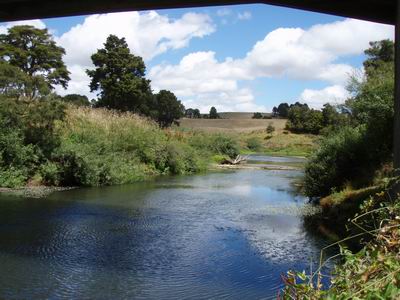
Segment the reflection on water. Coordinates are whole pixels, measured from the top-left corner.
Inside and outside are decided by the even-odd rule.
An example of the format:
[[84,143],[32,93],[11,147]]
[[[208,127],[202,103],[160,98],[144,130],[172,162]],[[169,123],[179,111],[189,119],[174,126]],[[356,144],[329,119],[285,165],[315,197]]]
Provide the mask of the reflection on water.
[[232,172],[223,172],[187,177],[166,178],[150,182],[124,186],[80,189],[56,193],[46,199],[19,199],[2,196],[0,202],[0,298],[109,299],[131,298],[142,299],[264,299],[275,298],[281,285],[280,275],[291,268],[308,269],[312,257],[316,258],[324,242],[305,230],[300,216],[292,212],[302,208],[306,200],[294,192],[291,182],[302,173],[296,171],[239,170]]

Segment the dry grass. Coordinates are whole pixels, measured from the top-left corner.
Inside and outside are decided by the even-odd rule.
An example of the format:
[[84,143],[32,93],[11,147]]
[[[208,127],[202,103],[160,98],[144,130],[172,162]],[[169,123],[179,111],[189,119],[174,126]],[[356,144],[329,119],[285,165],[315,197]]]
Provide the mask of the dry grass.
[[361,188],[363,189],[354,190],[350,188],[346,188],[346,189],[340,192],[334,193],[328,196],[321,199],[320,202],[321,207],[325,210],[327,210],[339,205],[351,205],[355,203],[355,205],[359,205],[360,201],[362,201],[375,194],[381,191],[384,188],[381,186],[370,186],[372,187]]
[[287,120],[285,119],[252,119],[250,118],[246,119],[242,118],[226,119],[187,119],[185,118],[180,121],[182,128],[186,128],[194,130],[200,130],[210,132],[249,132],[263,130],[265,131],[266,127],[270,124],[275,127],[276,132],[278,133],[283,131],[285,127]]
[[82,125],[79,123],[83,122],[93,124],[99,127],[108,131],[115,129],[116,125],[119,129],[136,128],[152,128],[157,129],[158,127],[156,123],[150,120],[128,112],[124,113],[119,112],[100,108],[95,109],[86,107],[82,107],[70,106],[67,111],[66,122],[70,125]]

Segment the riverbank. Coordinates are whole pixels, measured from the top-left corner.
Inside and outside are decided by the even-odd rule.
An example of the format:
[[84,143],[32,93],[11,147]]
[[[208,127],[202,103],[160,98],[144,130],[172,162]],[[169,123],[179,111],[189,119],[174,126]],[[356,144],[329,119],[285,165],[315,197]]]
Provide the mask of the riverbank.
[[57,102],[10,102],[12,109],[1,110],[0,118],[5,122],[10,119],[17,120],[2,137],[3,143],[9,145],[3,150],[4,161],[0,161],[0,187],[17,188],[32,186],[54,186],[58,187],[118,185],[142,181],[162,175],[174,174],[179,175],[203,172],[210,168],[211,164],[216,163],[228,157],[236,157],[239,153],[276,151],[276,147],[269,146],[269,140],[278,141],[279,147],[288,147],[293,150],[286,154],[304,154],[304,144],[310,145],[314,139],[305,136],[279,133],[270,138],[264,131],[235,133],[221,132],[208,132],[180,127],[162,129],[154,122],[130,113],[121,113],[105,109],[98,109],[68,105]]
[[[340,245],[343,263],[336,265],[331,287],[327,290],[323,290],[314,280],[321,277],[319,270],[309,273],[289,272],[286,280],[285,299],[398,299],[400,294],[400,206],[397,195],[399,179],[391,179],[384,185],[370,187],[357,190],[340,192],[321,199],[322,210],[317,214],[304,218],[310,227],[330,228],[324,234],[330,236],[336,236],[337,240],[332,246]],[[322,260],[330,259],[321,255]],[[353,251],[347,250],[347,246],[351,247]]]
[[130,113],[121,113],[105,109],[99,109],[70,106],[57,102],[20,102],[10,101],[10,109],[4,108],[0,113],[0,123],[16,120],[4,128],[0,143],[7,145],[2,152],[3,158],[0,162],[0,187],[15,188],[30,186],[96,186],[125,184],[141,181],[161,175],[172,174],[191,174],[205,171],[216,155],[233,157],[239,154],[240,146],[235,137],[223,133],[208,134],[193,131],[187,132],[170,129],[162,129],[154,122]]
[[27,186],[29,187],[13,188],[0,188],[0,195],[5,195],[5,196],[9,195],[27,198],[44,198],[55,192],[59,192],[64,191],[75,189],[75,187],[66,187],[44,186],[33,186],[31,187]]

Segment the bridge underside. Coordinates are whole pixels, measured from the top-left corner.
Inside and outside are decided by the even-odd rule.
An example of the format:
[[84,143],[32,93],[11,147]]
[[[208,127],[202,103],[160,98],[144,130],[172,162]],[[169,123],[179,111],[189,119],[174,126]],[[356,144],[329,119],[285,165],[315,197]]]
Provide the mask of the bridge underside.
[[[119,12],[123,11],[193,7],[223,5],[261,3],[281,6],[348,17],[383,23],[396,25],[395,39],[400,42],[400,5],[397,0],[264,0],[256,1],[252,0],[248,1],[240,0],[56,0],[0,0],[0,22],[30,19],[80,15],[99,13]],[[400,49],[400,43],[396,43],[395,82],[395,111],[394,134],[394,164],[395,168],[400,168]]]
[[242,0],[56,0],[0,0],[0,21],[7,21],[38,18],[44,18],[66,16],[134,10],[193,7],[204,6],[258,3],[270,4],[301,9],[361,19],[390,24],[395,24],[396,16],[396,0],[264,0],[256,1],[252,0],[248,1]]

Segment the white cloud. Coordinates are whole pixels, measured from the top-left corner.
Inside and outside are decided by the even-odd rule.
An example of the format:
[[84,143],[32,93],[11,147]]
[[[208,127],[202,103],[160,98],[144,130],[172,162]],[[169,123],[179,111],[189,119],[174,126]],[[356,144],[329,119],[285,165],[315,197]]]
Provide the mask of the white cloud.
[[232,11],[230,9],[226,8],[220,8],[222,9],[218,9],[216,15],[217,13],[217,16],[221,17],[225,17],[231,15],[232,13]]
[[343,104],[346,99],[350,96],[348,91],[344,87],[340,85],[333,85],[320,90],[305,89],[300,96],[300,102],[306,103],[311,107],[317,109],[321,109],[325,103],[338,104]]
[[132,52],[136,55],[142,56],[147,61],[151,60],[152,58],[169,50],[187,47],[191,39],[196,38],[201,38],[215,31],[215,27],[211,19],[208,15],[195,13],[186,13],[180,18],[176,19],[172,19],[165,15],[161,15],[153,11],[143,13],[133,12],[93,15],[89,16],[80,24],[74,26],[67,32],[56,38],[57,43],[66,49],[66,55],[64,59],[71,73],[71,80],[67,91],[60,89],[57,91],[61,94],[72,93],[78,93],[93,97],[89,92],[89,79],[85,73],[85,69],[93,67],[91,61],[90,56],[102,47],[107,37],[112,34],[125,38]]
[[207,111],[211,105],[221,104],[225,110],[233,111],[244,107],[251,111],[257,110],[252,91],[247,88],[241,88],[239,83],[246,80],[250,80],[262,77],[273,78],[288,78],[300,80],[320,80],[334,85],[319,91],[308,89],[299,97],[314,107],[320,107],[325,103],[330,101],[335,102],[343,101],[348,95],[344,87],[349,75],[358,70],[349,65],[335,62],[341,57],[347,55],[361,54],[367,47],[370,40],[379,40],[387,38],[393,38],[394,32],[392,26],[348,19],[342,21],[321,25],[316,25],[307,30],[299,28],[279,28],[267,34],[264,39],[256,43],[244,58],[236,59],[228,58],[220,63],[216,60],[214,52],[198,52],[187,55],[176,65],[164,64],[153,67],[149,74],[156,89],[170,89],[190,105]]
[[2,25],[0,25],[0,34],[2,34],[6,33],[8,29],[14,26],[25,25],[30,25],[40,29],[42,29],[46,28],[46,26],[44,22],[38,19],[33,19],[35,20],[18,21],[12,22],[8,22]]
[[192,38],[200,38],[210,34],[216,30],[210,17],[204,14],[191,13],[187,13],[178,19],[171,19],[167,16],[158,14],[157,12],[152,11],[147,13],[131,12],[87,16],[84,22],[73,27],[67,32],[57,39],[58,43],[67,50],[66,62],[70,63],[84,65],[90,65],[90,55],[103,45],[108,35],[114,34],[120,37],[125,37],[128,44],[131,50],[134,54],[142,56],[146,60],[150,60],[155,56],[165,52],[171,49],[179,49],[187,46]]
[[208,112],[211,106],[215,106],[220,111],[267,111],[266,107],[255,105],[253,93],[249,88],[241,88],[238,83],[238,79],[249,79],[240,66],[235,67],[235,61],[229,59],[221,63],[216,60],[214,51],[192,53],[182,58],[178,65],[159,65],[152,68],[149,73],[149,77],[152,81],[152,86],[156,91],[165,88],[173,91],[177,96],[181,98],[186,106],[199,108],[203,112]]
[[250,20],[252,17],[252,15],[250,11],[246,11],[242,12],[241,13],[239,12],[237,16],[238,20]]
[[312,79],[325,80],[335,84],[344,82],[347,78],[349,73],[353,72],[353,68],[350,65],[334,63],[340,56],[360,54],[368,47],[369,41],[389,38],[393,39],[394,35],[394,30],[393,26],[379,24],[363,21],[348,19],[345,20],[328,24],[316,25],[307,30],[299,28],[280,28],[271,32],[261,41],[257,42],[253,48],[247,55],[245,59],[251,73],[260,76],[270,77],[285,76],[296,79],[303,79],[307,80]]
[[56,86],[55,92],[60,95],[73,94],[77,94],[86,95],[90,99],[97,98],[96,93],[91,93],[89,88],[90,80],[86,73],[86,68],[78,65],[67,66],[70,72],[70,76],[71,80],[69,81],[67,91],[60,86]]

